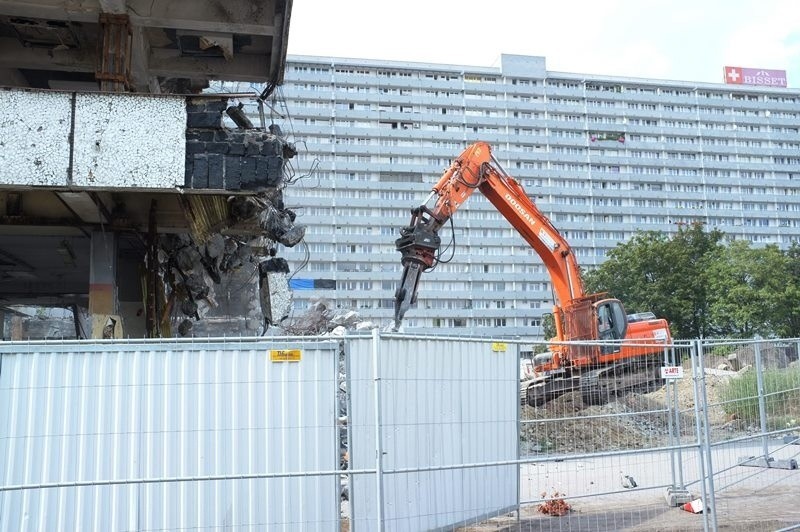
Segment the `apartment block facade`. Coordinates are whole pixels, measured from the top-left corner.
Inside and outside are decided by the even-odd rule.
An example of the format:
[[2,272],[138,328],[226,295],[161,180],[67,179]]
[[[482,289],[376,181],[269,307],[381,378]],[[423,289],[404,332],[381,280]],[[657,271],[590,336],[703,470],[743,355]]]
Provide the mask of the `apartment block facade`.
[[[784,248],[800,238],[800,91],[793,89],[612,77],[547,71],[544,57],[502,55],[499,67],[477,67],[301,56],[289,56],[280,100],[272,102],[272,118],[300,151],[284,199],[308,228],[304,245],[279,251],[293,267],[294,311],[297,316],[319,299],[341,310],[349,309],[381,326],[391,323],[401,264],[393,242],[410,219],[410,209],[422,203],[451,160],[473,141],[487,141],[503,168],[516,179],[570,243],[582,268],[600,265],[612,248],[641,230],[675,232],[681,224],[697,222],[722,230],[729,239],[746,239],[757,245],[776,244]],[[539,258],[480,193],[475,193],[441,233],[446,261],[422,276],[417,305],[406,314],[405,330],[421,333],[541,338],[542,315],[552,311],[553,298],[548,277]]]

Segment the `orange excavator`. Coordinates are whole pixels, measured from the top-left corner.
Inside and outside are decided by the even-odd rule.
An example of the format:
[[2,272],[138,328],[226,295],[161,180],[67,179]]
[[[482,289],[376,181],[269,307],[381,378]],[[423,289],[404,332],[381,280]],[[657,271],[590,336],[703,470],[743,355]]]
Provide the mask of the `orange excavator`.
[[[547,352],[534,358],[534,379],[526,390],[527,402],[533,406],[539,406],[567,392],[580,390],[584,401],[593,404],[605,402],[614,395],[648,387],[661,382],[658,370],[664,358],[664,350],[671,341],[668,323],[650,313],[627,315],[621,302],[602,293],[589,295],[585,292],[578,263],[569,244],[526,194],[522,186],[504,171],[485,142],[476,142],[468,147],[446,170],[425,202],[411,211],[412,217],[409,225],[401,230],[395,246],[402,256],[403,273],[395,295],[395,330],[399,329],[404,315],[416,301],[420,276],[439,262],[441,239],[438,232],[477,189],[486,197],[536,252],[549,272],[555,301],[553,312],[556,332]],[[437,199],[432,207],[427,207],[433,198]]]

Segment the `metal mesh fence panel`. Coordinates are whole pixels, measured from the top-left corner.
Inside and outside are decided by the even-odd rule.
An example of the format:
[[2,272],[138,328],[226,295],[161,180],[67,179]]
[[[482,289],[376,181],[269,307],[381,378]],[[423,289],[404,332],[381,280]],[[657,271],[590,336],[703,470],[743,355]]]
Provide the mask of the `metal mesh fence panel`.
[[518,488],[517,441],[517,410],[518,354],[514,345],[501,342],[452,338],[420,338],[389,335],[350,341],[348,393],[351,407],[349,423],[351,467],[355,470],[373,469],[379,474],[353,474],[351,491],[352,531],[449,529],[516,509]]
[[542,405],[524,405],[521,412],[521,456],[526,463],[521,464],[521,505],[519,530],[684,530],[704,523],[704,518],[682,512],[677,508],[693,496],[685,486],[701,481],[701,451],[696,436],[696,418],[692,409],[682,412],[679,405],[695,405],[695,393],[691,372],[688,366],[681,376],[667,380],[660,378],[662,367],[681,367],[690,356],[690,345],[665,346],[657,357],[631,363],[623,370],[605,379],[602,396],[587,396],[585,387],[573,382],[569,390]]
[[797,468],[800,451],[800,370],[797,360],[797,341],[756,340],[735,342],[705,342],[700,350],[700,363],[703,368],[703,388],[708,407],[705,418],[708,428],[709,454],[712,462],[714,498],[716,520],[721,528],[737,526],[753,530],[776,530],[800,524],[800,472]]

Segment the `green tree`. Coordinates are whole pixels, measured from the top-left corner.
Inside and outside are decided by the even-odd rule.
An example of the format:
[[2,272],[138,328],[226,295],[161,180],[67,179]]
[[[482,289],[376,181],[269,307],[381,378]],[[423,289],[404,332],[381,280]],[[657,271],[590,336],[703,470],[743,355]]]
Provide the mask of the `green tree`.
[[723,233],[717,230],[706,232],[700,223],[687,226],[681,226],[671,238],[660,232],[638,232],[630,241],[620,244],[610,252],[607,260],[596,269],[585,274],[584,279],[588,290],[592,292],[606,292],[621,300],[629,313],[649,311],[668,320],[675,338],[694,338],[709,335],[711,329],[708,317],[708,268],[721,254]]
[[686,226],[681,226],[669,241],[667,257],[670,261],[668,279],[662,287],[667,291],[665,298],[667,302],[664,316],[676,324],[674,330],[678,338],[698,338],[712,336],[713,327],[709,313],[709,284],[708,273],[712,265],[719,261],[724,249],[722,242],[725,234],[715,229],[707,232],[702,224],[697,223]]
[[719,335],[749,338],[756,334],[767,336],[783,335],[789,332],[790,316],[795,313],[796,287],[790,280],[789,258],[775,245],[769,245],[762,248],[752,248],[749,241],[733,241],[726,247],[720,260],[714,262],[710,269],[709,285],[711,289],[710,314]]
[[789,337],[793,338],[800,337],[800,295],[800,246],[795,241],[789,249],[785,251],[787,277],[784,295],[782,320],[776,324],[776,334],[783,337]]

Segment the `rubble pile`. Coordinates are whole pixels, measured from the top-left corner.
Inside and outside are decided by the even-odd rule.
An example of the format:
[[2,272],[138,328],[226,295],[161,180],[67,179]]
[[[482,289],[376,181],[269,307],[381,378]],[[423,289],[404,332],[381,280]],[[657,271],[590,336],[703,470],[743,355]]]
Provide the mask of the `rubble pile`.
[[[234,196],[228,199],[229,211],[233,224],[253,224],[257,227],[242,233],[261,234],[257,237],[232,236],[215,233],[203,243],[197,243],[189,234],[170,234],[162,236],[159,248],[159,263],[171,308],[177,309],[183,318],[177,328],[181,337],[191,334],[194,321],[204,319],[212,309],[218,306],[215,287],[244,267],[248,266],[248,276],[244,283],[252,283],[261,307],[262,318],[254,328],[248,306],[246,328],[256,330],[263,323],[264,327],[278,324],[287,317],[291,308],[291,294],[288,284],[289,266],[285,260],[276,258],[276,244],[292,247],[301,242],[305,234],[305,226],[295,224],[296,214],[284,206],[282,190],[274,189],[247,196]],[[248,294],[247,300],[257,299]]]
[[342,336],[348,331],[362,331],[376,327],[371,321],[362,321],[358,313],[351,310],[334,309],[329,301],[324,299],[314,300],[308,310],[302,315],[293,319],[284,321],[281,326],[289,335],[321,335]]
[[198,245],[186,234],[163,235],[160,242],[159,261],[165,284],[169,290],[169,299],[184,317],[177,329],[181,336],[187,336],[192,328],[192,320],[199,320],[206,316],[209,310],[217,306],[214,287],[221,282],[222,276],[236,271],[253,258],[251,246],[247,243],[232,237],[215,234],[204,245]]
[[567,515],[572,509],[571,505],[564,500],[564,494],[555,491],[549,499],[545,491],[544,492],[539,495],[546,500],[537,506],[537,511],[545,515],[559,517]]
[[231,198],[229,202],[230,212],[235,223],[256,220],[265,237],[288,247],[293,247],[301,241],[305,234],[306,226],[295,224],[296,214],[284,205],[282,190],[278,189],[272,189],[255,195],[247,196],[236,196]]

